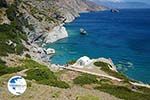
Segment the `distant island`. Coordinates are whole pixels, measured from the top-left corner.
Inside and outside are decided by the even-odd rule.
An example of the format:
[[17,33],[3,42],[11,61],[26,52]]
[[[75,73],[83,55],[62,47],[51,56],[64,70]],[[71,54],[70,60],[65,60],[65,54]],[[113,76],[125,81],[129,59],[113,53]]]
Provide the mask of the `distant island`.
[[107,7],[112,8],[125,9],[143,9],[141,8],[145,9],[143,8],[147,9],[145,8],[150,8],[150,4],[147,4],[143,2],[104,2],[106,1],[103,2],[97,1],[99,4]]

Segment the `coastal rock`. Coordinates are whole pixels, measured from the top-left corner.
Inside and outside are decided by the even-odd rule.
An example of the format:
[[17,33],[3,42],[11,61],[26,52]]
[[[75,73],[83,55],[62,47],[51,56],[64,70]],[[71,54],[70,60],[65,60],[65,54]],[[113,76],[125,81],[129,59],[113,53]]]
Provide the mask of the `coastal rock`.
[[[63,38],[68,37],[66,30],[61,24],[68,23],[74,20],[75,20],[75,18],[79,16],[79,13],[83,12],[92,11],[96,11],[103,10],[106,8],[102,6],[97,6],[97,5],[87,0],[64,0],[50,1],[44,0],[40,2],[41,1],[35,0],[23,0],[18,7],[19,9],[19,11],[18,12],[22,14],[22,16],[21,20],[23,23],[27,23],[27,25],[23,26],[24,31],[28,34],[28,38],[33,42],[42,42],[43,39],[47,43],[51,43]],[[37,37],[39,36],[42,35],[40,38],[35,41],[32,41]],[[39,39],[41,39],[42,37],[42,40]],[[62,26],[59,26],[60,25]]]
[[10,20],[7,18],[6,13],[6,9],[2,8],[4,9],[0,9],[0,24],[10,24]]
[[115,66],[113,62],[110,58],[108,59],[104,58],[92,59],[88,58],[90,57],[84,56],[80,58],[72,65],[72,66],[76,68],[89,68],[93,65],[90,64],[94,64],[93,63],[98,61],[106,63],[110,65],[112,66],[108,66],[110,69],[117,72],[116,66]]
[[60,26],[56,26],[52,31],[48,33],[45,39],[46,44],[47,43],[51,43],[63,38],[68,37],[68,34],[65,28],[66,27]]
[[[7,7],[5,7],[6,10],[14,13],[14,16],[10,16],[13,17],[8,19],[11,21],[16,18],[15,22],[21,27],[19,27],[19,31],[22,33],[26,33],[27,37],[28,38],[24,41],[29,45],[25,47],[29,50],[28,54],[31,55],[31,58],[40,60],[45,59],[48,61],[49,61],[49,55],[47,55],[42,47],[42,44],[45,43],[51,43],[63,38],[68,37],[68,34],[63,24],[73,21],[77,17],[78,17],[81,12],[94,11],[99,11],[104,9],[104,7],[100,6],[95,5],[97,4],[92,3],[87,0],[15,0],[3,0],[6,5],[7,3]],[[1,18],[7,19],[3,16]],[[3,13],[3,15],[6,15],[6,13]],[[4,23],[8,23],[10,22],[6,22]],[[6,16],[7,18],[8,16],[8,15]]]
[[46,54],[48,55],[55,54],[55,49],[49,48],[45,50]]

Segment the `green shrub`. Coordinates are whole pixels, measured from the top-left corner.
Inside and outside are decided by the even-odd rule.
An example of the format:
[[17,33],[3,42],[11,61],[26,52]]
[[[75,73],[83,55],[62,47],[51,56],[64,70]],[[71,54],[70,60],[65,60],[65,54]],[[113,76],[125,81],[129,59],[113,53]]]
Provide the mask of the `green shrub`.
[[[21,31],[17,30],[16,25],[15,25],[12,23],[9,25],[6,24],[0,25],[0,56],[6,56],[8,52],[9,53],[14,53],[21,54],[23,50],[27,50],[26,49],[21,42],[21,39],[26,40],[26,38],[27,38],[25,34],[20,32]],[[17,46],[15,47],[12,45],[8,45],[7,43],[10,39],[12,42],[17,44]],[[16,48],[16,52],[15,50]]]
[[6,1],[4,0],[0,0],[0,8],[5,7],[7,7],[8,6]]
[[31,87],[32,86],[32,82],[27,82],[27,87]]
[[100,62],[95,62],[94,65],[102,68],[100,69],[112,76],[122,79],[127,82],[130,80],[124,75],[124,74],[120,72],[116,72],[110,69],[109,66],[112,66],[107,63],[103,62],[98,61]]
[[11,5],[6,11],[8,19],[12,21],[14,21],[16,16],[16,9],[17,9],[15,5]]
[[25,68],[19,67],[9,67],[0,65],[0,76],[4,75],[5,74],[9,74],[18,72],[24,69]]
[[1,66],[5,66],[5,64],[6,62],[0,59],[0,64]]
[[32,57],[28,54],[26,54],[25,57],[30,58]]
[[53,72],[48,69],[38,68],[40,69],[36,68],[38,69],[30,69],[30,70],[25,73],[27,73],[27,77],[26,78],[30,80],[34,80],[33,79],[40,84],[48,85],[61,88],[69,88],[70,86],[66,83],[60,80],[58,80],[54,72]]
[[25,49],[25,48],[22,44],[18,44],[16,47],[16,52],[18,55],[22,54]]
[[75,99],[78,100],[99,100],[99,97],[91,95],[82,95],[84,96],[79,96]]
[[22,67],[24,67],[28,69],[37,68],[48,69],[47,66],[40,64],[37,62],[29,58],[27,59],[26,59],[22,61],[23,63]]
[[106,84],[108,85],[102,85],[94,88],[104,92],[106,92],[117,97],[121,99],[128,100],[149,100],[150,94],[143,93],[137,92],[132,91],[132,90],[127,88],[127,87],[120,86],[110,85]]
[[43,79],[49,80],[47,79],[51,78],[51,80],[56,80],[57,79],[52,71],[45,69],[29,69],[31,70],[27,71],[27,77],[25,77],[31,80],[33,79],[40,82],[41,81],[45,80]]
[[107,68],[109,64],[106,64],[108,63],[97,61],[99,62],[94,62],[94,65],[100,67],[106,67]]
[[79,76],[74,79],[73,82],[76,84],[78,84],[82,86],[82,85],[89,84],[97,83],[98,81],[96,76],[88,74],[83,74]]

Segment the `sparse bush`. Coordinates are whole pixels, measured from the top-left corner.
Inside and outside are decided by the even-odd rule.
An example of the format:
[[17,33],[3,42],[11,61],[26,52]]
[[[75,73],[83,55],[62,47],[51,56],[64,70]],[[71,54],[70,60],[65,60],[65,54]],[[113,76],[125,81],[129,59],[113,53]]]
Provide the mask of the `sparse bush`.
[[5,64],[6,62],[0,59],[0,64],[1,66],[5,66]]
[[83,74],[79,76],[74,79],[73,82],[76,84],[78,84],[82,86],[82,85],[89,84],[97,83],[98,81],[96,76],[87,74]]
[[99,97],[91,95],[82,95],[84,96],[80,96],[76,97],[76,100],[100,100]]
[[0,65],[0,76],[5,74],[9,74],[18,72],[24,69],[25,68],[19,67],[9,67]]
[[38,69],[31,69],[28,71],[27,72],[27,77],[26,78],[30,80],[34,80],[33,79],[39,83],[40,84],[48,85],[61,88],[69,88],[70,86],[66,83],[64,81],[58,80],[58,79],[55,74],[55,73],[51,71],[47,68],[46,70],[46,68],[42,69],[44,68],[40,68]]
[[[132,90],[126,87],[120,86],[110,85],[106,84],[108,85],[102,85],[94,88],[104,92],[106,92],[117,97],[121,99],[128,100],[149,100],[150,94],[145,93],[143,92],[144,93],[138,92],[132,91]],[[150,88],[149,91],[150,93]]]
[[94,62],[94,65],[100,67],[108,67],[109,64],[103,62],[97,61],[99,62]]
[[16,16],[16,6],[15,5],[11,5],[6,11],[8,19],[12,21],[14,21]]
[[32,86],[32,82],[27,82],[27,87],[31,87]]
[[28,54],[26,54],[25,57],[30,58],[32,57]]
[[100,69],[112,76],[122,79],[127,82],[130,80],[125,76],[125,75],[120,72],[116,72],[110,69],[108,66],[112,66],[104,62],[102,62],[98,61],[100,62],[95,62],[94,65],[100,67]]

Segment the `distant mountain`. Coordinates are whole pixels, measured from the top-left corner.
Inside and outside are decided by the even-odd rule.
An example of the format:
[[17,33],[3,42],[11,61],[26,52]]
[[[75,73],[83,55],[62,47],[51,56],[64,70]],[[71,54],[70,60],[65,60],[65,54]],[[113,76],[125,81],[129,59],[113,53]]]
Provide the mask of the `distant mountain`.
[[97,1],[97,3],[108,7],[111,8],[117,8],[121,9],[128,8],[133,8],[131,9],[135,8],[133,9],[140,8],[150,8],[150,5],[142,2],[105,2]]

